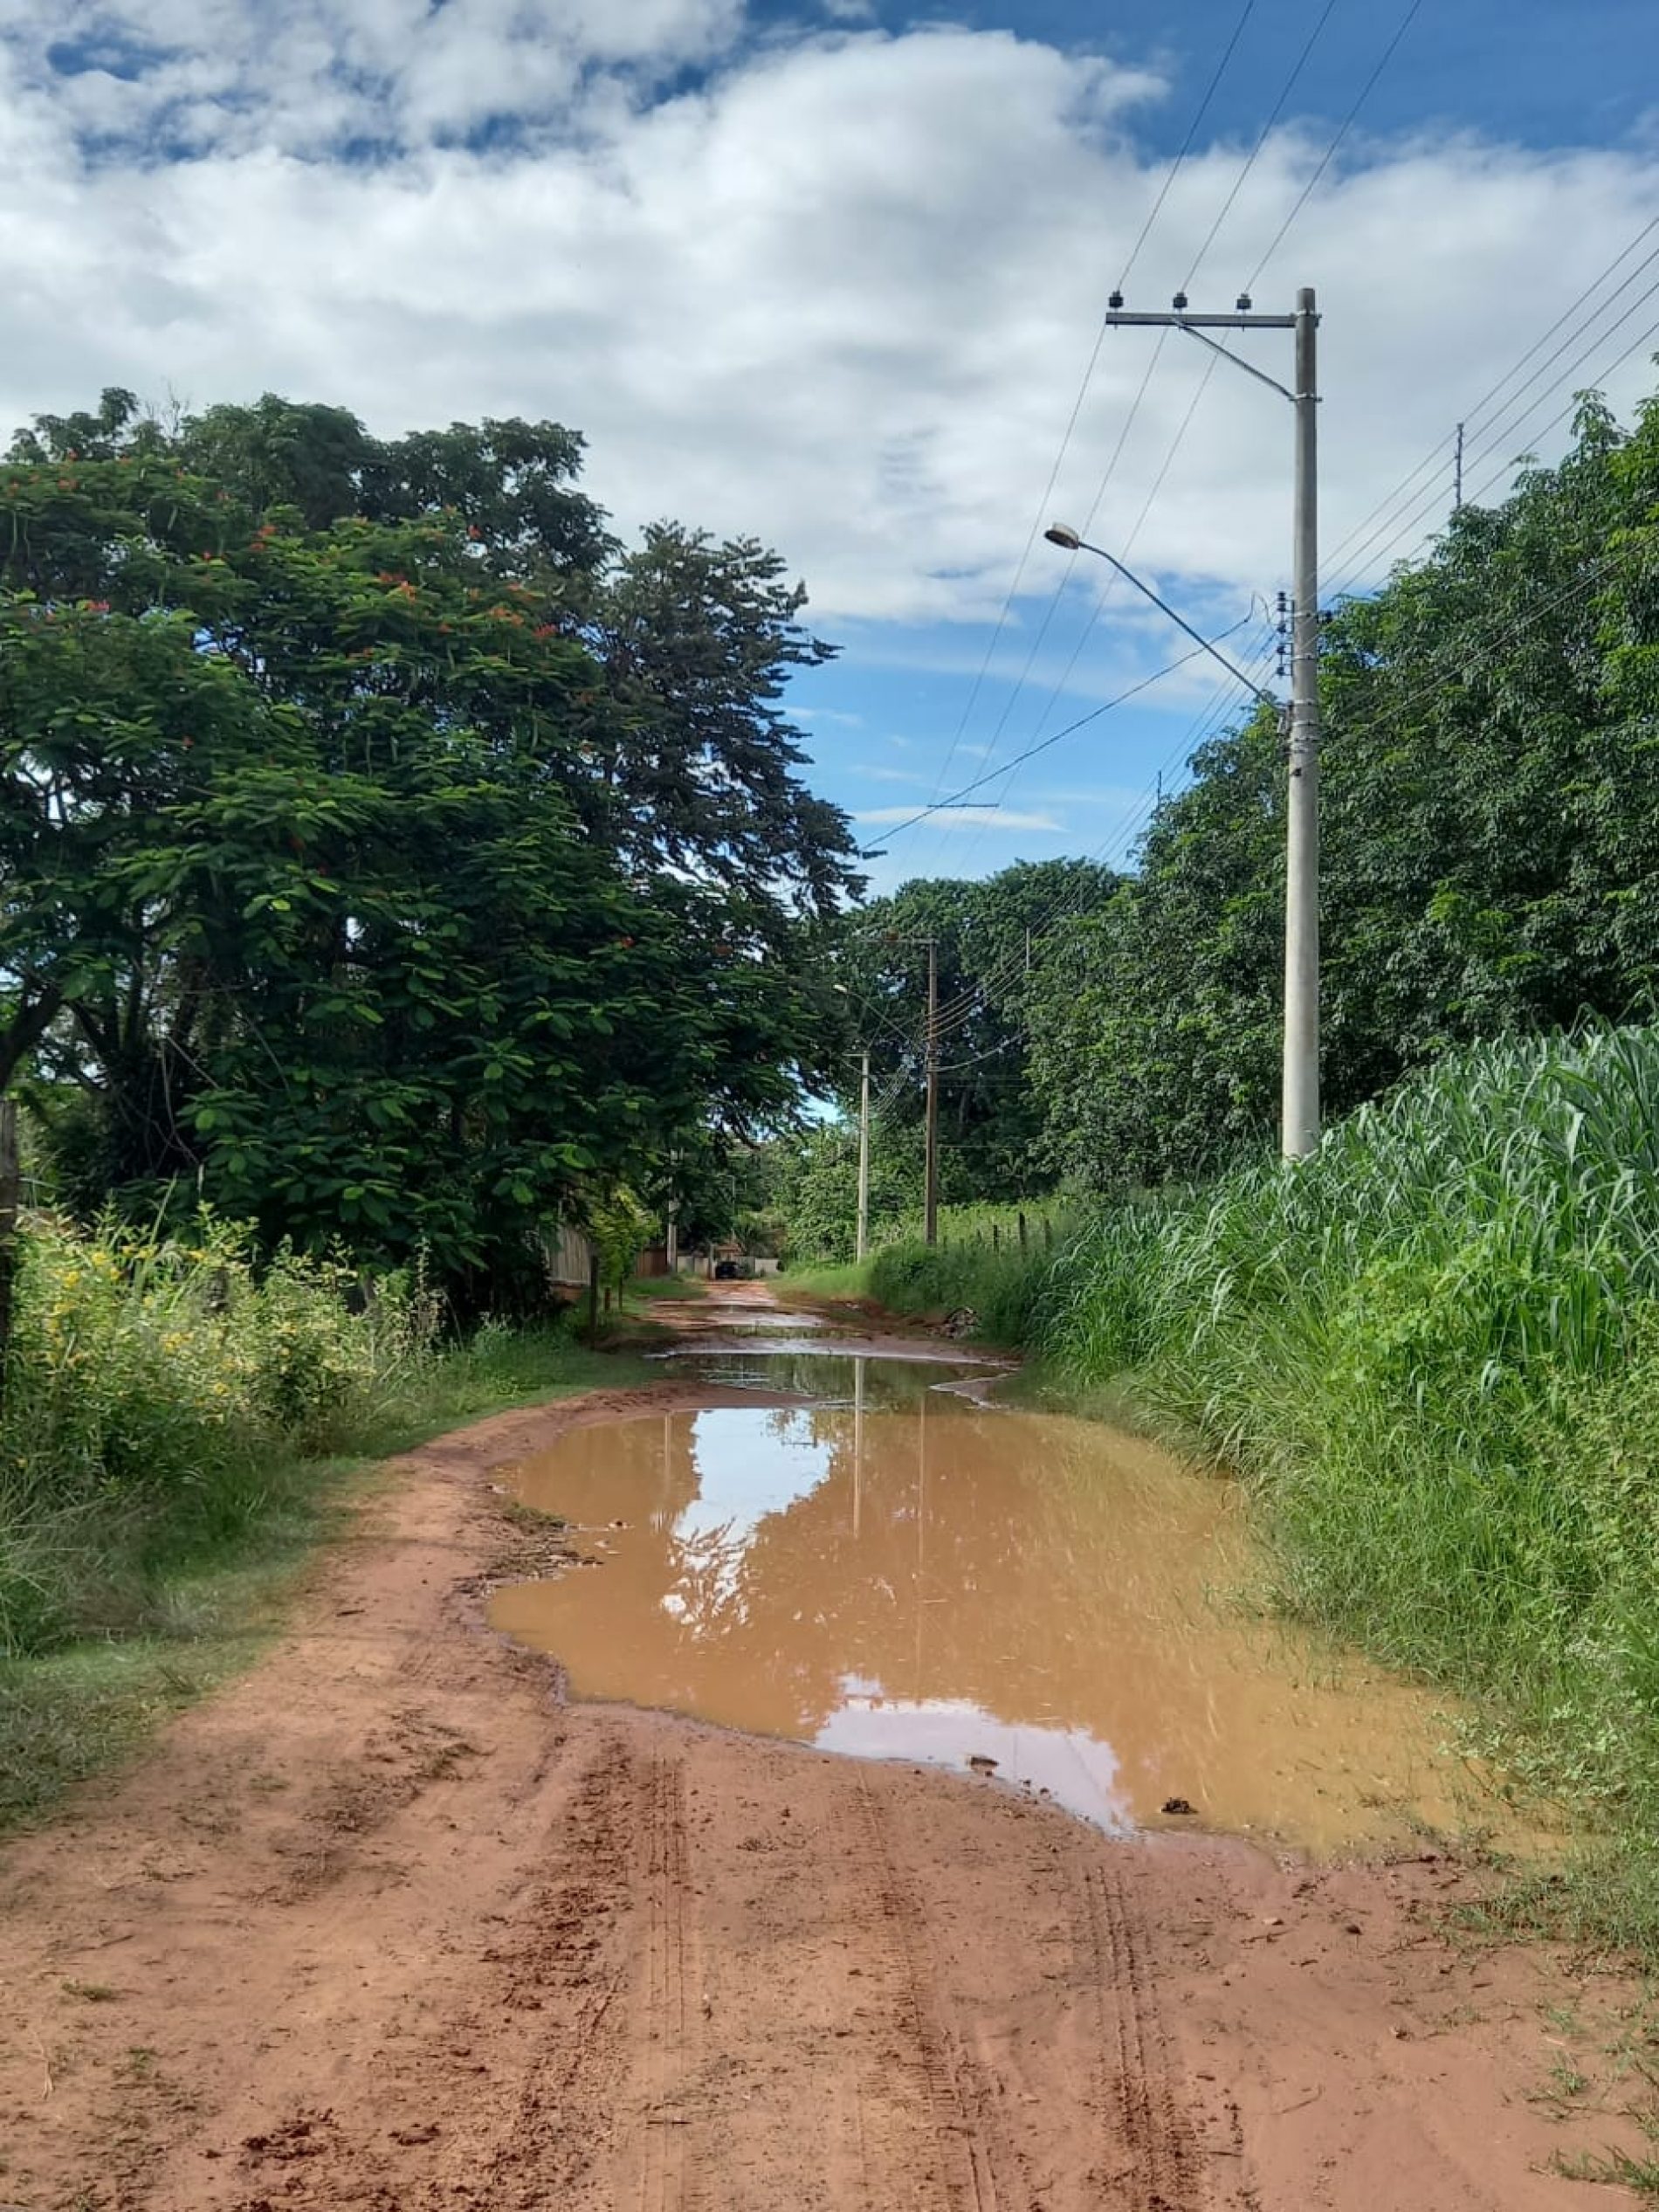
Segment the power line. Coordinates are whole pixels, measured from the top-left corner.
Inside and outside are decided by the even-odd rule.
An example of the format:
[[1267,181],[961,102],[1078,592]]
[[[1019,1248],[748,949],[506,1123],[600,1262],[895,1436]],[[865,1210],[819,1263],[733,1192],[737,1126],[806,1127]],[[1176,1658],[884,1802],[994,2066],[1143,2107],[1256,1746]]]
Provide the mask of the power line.
[[1336,6],[1338,0],[1325,0],[1325,4],[1305,42],[1270,112],[1210,228],[1181,287],[1181,292],[1189,292],[1199,271],[1250,173]]
[[[1597,337],[1526,406],[1506,416],[1481,442],[1477,451],[1465,457],[1468,470],[1506,444],[1563,383],[1573,378],[1606,340],[1626,325],[1659,291],[1659,280],[1656,277],[1614,322],[1599,332]],[[1332,598],[1349,587],[1360,573],[1360,562],[1373,566],[1416,529],[1428,511],[1422,500],[1377,549],[1367,554],[1379,534],[1374,531],[1332,591]],[[1597,383],[1616,371],[1659,327],[1656,323],[1645,328],[1614,360],[1603,363],[1594,374]],[[1513,396],[1518,400],[1560,355],[1587,323],[1576,330]],[[1507,458],[1482,482],[1475,500],[1508,472],[1511,463]],[[1616,292],[1587,320],[1595,320],[1619,295]],[[1541,428],[1547,430],[1571,410],[1571,403]],[[1649,258],[1659,259],[1659,247]]]
[[[1105,341],[1106,326],[1103,321],[1097,332],[1050,474],[981,665],[940,769],[935,792],[942,785],[969,721],[1017,594],[1090,389]],[[1122,291],[1189,152],[1254,9],[1256,0],[1246,0],[1231,35],[1190,121],[1185,137],[1130,253],[1116,288]],[[1141,400],[1139,394],[1130,410],[1119,443],[1120,450]]]
[[[1405,15],[1325,149],[1311,178],[1284,220],[1245,289],[1251,290],[1263,268],[1284,239],[1375,87],[1421,9],[1422,0],[1410,0]],[[1328,0],[1303,46],[1271,111],[1194,262],[1181,291],[1187,292],[1279,117],[1335,7],[1336,0]],[[1123,551],[1127,559],[1188,432],[1216,365],[1211,356]],[[1097,598],[1058,682],[1052,690],[1036,726],[1040,732],[1114,589],[1116,576],[1106,581]],[[1081,532],[1086,535],[1106,491],[1119,456],[1116,452],[1098,489]],[[1136,400],[1137,409],[1159,361],[1167,333],[1161,330]],[[1013,701],[1011,698],[1002,719],[1006,723]]]
[[[1659,214],[1649,219],[1556,319],[1463,414],[1465,433],[1474,431],[1505,389],[1635,251],[1659,228]],[[1391,507],[1397,516],[1423,472],[1439,461],[1442,472],[1450,469],[1449,458],[1442,458],[1448,441],[1442,438],[1394,489],[1387,494],[1348,532],[1327,557],[1332,572],[1354,547],[1358,553],[1341,573],[1351,579],[1363,564],[1365,553],[1387,526],[1373,527]],[[1612,293],[1578,321],[1568,340],[1589,327],[1659,255],[1656,246]]]
[[[1552,610],[1585,596],[1616,562],[1617,555],[1607,555],[1594,564],[1581,578],[1516,619],[1462,664],[1464,669],[1490,665],[1499,651],[1532,628]],[[1414,706],[1447,688],[1445,677],[1437,673],[1403,699],[1392,703],[1385,713],[1342,733],[1346,741],[1353,744],[1384,733]],[[1086,899],[1075,899],[1051,911],[1047,921],[1032,928],[1034,942],[1052,927],[1054,921],[1072,919],[1087,904]],[[970,1014],[986,989],[996,987],[996,970],[981,980],[956,1003]],[[1120,843],[1133,832],[1132,824],[1102,844],[1098,858],[1102,858],[1108,845]],[[1012,971],[1005,961],[1002,972],[1003,979]],[[960,1016],[951,1026],[962,1027]]]
[[[1097,867],[1106,864],[1108,853],[1126,855],[1140,828],[1150,817],[1161,795],[1164,777],[1177,761],[1189,759],[1214,731],[1229,708],[1235,693],[1242,689],[1235,678],[1225,678],[1209,704],[1191,724],[1176,748],[1160,768],[1154,786],[1144,794],[1132,814],[1112,831],[1091,853],[1083,857]],[[1088,903],[1085,892],[1078,891],[1057,901],[1029,924],[1033,941],[1039,938],[1058,920],[1065,920]],[[1013,971],[1006,963],[1001,974],[995,970],[948,1004],[943,1014],[972,1013],[972,1003],[987,989],[994,989]],[[1246,658],[1251,664],[1264,663],[1271,655],[1271,644],[1256,648]],[[960,1020],[945,1023],[947,1029],[960,1026]],[[1270,625],[1266,634],[1270,641],[1275,635]]]
[[[891,839],[947,808],[954,806],[988,782],[998,780],[1013,768],[1043,752],[1173,674],[1208,650],[1208,645],[1194,648],[1033,746],[998,769],[985,771],[947,798],[933,801],[900,823],[883,831],[885,838]],[[1248,616],[1219,634],[1210,644],[1219,644],[1244,626]],[[874,858],[885,847],[871,845],[861,849],[860,858]]]
[[1386,70],[1422,5],[1422,0],[1410,0],[1405,14],[1380,59],[1268,249],[1260,258],[1243,288],[1251,293],[1332,160],[1358,115]]
[[[1166,177],[1121,273],[1115,290],[1123,293],[1160,212],[1194,141],[1201,122],[1252,13],[1256,0],[1246,0],[1231,36],[1190,124],[1184,141]],[[1103,324],[1101,340],[1105,335]],[[1097,357],[1100,342],[1097,341]]]
[[[1515,619],[1459,664],[1463,673],[1492,665],[1497,653],[1558,609],[1584,596],[1617,563],[1617,553],[1603,555],[1573,582]],[[1384,734],[1415,705],[1448,689],[1446,677],[1436,674],[1376,715],[1342,733],[1345,741],[1354,745]],[[958,1030],[983,1002],[985,995],[1014,970],[1007,960],[963,995],[958,1003],[963,1010],[950,1029]],[[1056,924],[1077,918],[1089,907],[1086,894],[1060,902],[1032,931],[1034,941],[1050,933]],[[998,1053],[1029,1033],[1029,1017],[1013,1035],[940,1072],[960,1072]],[[908,1077],[903,1069],[885,1093],[884,1111],[889,1111],[906,1087]],[[1101,845],[1098,858],[1102,859],[1109,845],[1126,842],[1133,833],[1132,825],[1126,825]],[[926,1047],[920,1040],[908,1048],[919,1055]],[[932,1032],[936,1045],[943,1028],[938,1023]]]
[[[1240,169],[1218,214],[1215,219],[1189,273],[1185,289],[1189,286],[1253,169],[1266,141],[1288,101],[1337,3],[1337,0],[1325,0],[1324,10],[1307,38],[1282,86],[1270,114]],[[987,748],[988,760],[995,755],[1015,705],[1029,679],[1039,651],[1060,603],[1070,572],[1070,568],[1058,582],[1026,659],[1025,664],[1005,703]],[[1112,479],[1158,364],[1167,339],[1167,333],[1160,332],[1138,390],[1127,413],[1116,445],[1096,493],[1089,511],[1091,520],[1098,508]],[[1190,425],[1191,419],[1208,382],[1208,377],[1201,383],[1186,418],[1178,430],[1173,444],[1156,480],[1153,495],[1163,482]],[[1097,337],[1084,388],[1080,392],[1067,433],[1067,444],[1083,403],[1084,396],[1100,352],[1104,338],[1104,330]],[[1195,136],[1198,125],[1207,109],[1215,85],[1219,83],[1222,71],[1218,68],[1188,134],[1181,158]],[[1022,576],[1043,518],[1040,513],[1033,524],[1022,555],[1015,579]],[[967,713],[966,709],[948,749],[940,777],[941,783],[957,749],[967,725]],[[1091,630],[1113,587],[1108,582],[1085,629],[1084,637]],[[1040,728],[1064,686],[1064,678],[1055,686],[1036,726]],[[1241,17],[1223,59],[1222,68],[1236,46],[1244,24],[1244,18]],[[1014,594],[1011,589],[992,643],[992,651],[1001,634]],[[1059,475],[1060,459],[1057,459],[1044,494],[1045,502],[1051,495]],[[985,671],[989,666],[989,652],[975,682],[968,706],[977,696]],[[1075,662],[1082,645],[1080,639],[1067,666],[1067,675]],[[1131,258],[1132,263],[1138,257],[1144,237],[1138,244]],[[1121,282],[1113,295],[1114,301],[1121,294]],[[1158,205],[1163,204],[1161,195]],[[939,788],[935,785],[935,797]],[[1146,228],[1150,229],[1150,218]]]

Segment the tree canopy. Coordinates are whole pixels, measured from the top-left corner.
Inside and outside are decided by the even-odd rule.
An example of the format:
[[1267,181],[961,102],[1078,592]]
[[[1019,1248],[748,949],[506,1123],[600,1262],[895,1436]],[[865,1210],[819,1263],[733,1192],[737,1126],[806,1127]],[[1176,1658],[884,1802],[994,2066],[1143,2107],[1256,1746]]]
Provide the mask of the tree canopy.
[[400,1255],[423,1247],[452,1279],[513,1271],[539,1218],[646,1172],[689,1129],[747,1134],[788,1113],[825,1050],[817,943],[855,883],[845,820],[800,782],[801,749],[778,702],[788,672],[829,653],[799,623],[803,596],[765,548],[664,523],[624,551],[576,484],[582,440],[556,424],[492,423],[381,442],[343,410],[267,399],[162,424],[114,391],[95,412],[38,421],[0,472],[0,1083],[31,1069],[34,1099],[82,1202],[181,1176],[276,1237]]
[[[1649,403],[1627,435],[1593,396],[1581,403],[1573,448],[1557,466],[1529,466],[1501,506],[1462,509],[1426,556],[1401,567],[1380,590],[1339,605],[1324,631],[1322,830],[1324,1080],[1328,1113],[1339,1115],[1452,1046],[1497,1034],[1652,1013],[1659,964],[1659,402]],[[1198,753],[1188,785],[1160,807],[1128,880],[1091,914],[1045,936],[1025,1005],[1031,1078],[1051,1165],[1102,1188],[1199,1173],[1273,1128],[1277,1099],[1284,883],[1283,758],[1271,717],[1256,714]]]

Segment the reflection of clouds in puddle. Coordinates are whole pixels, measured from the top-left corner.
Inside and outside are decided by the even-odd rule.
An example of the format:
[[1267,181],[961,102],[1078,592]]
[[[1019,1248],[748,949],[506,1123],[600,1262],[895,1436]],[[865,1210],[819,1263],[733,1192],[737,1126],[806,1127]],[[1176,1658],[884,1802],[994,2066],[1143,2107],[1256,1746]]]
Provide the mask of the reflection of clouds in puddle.
[[842,1681],[843,1702],[813,1738],[816,1748],[865,1758],[903,1760],[966,1770],[974,1758],[994,1760],[998,1780],[1046,1795],[1074,1815],[1115,1834],[1132,1831],[1134,1823],[1119,1777],[1119,1761],[1112,1747],[1082,1728],[1004,1724],[969,1700],[889,1699],[877,1684],[850,1675]]
[[740,1595],[744,1559],[761,1523],[817,1489],[832,1473],[832,1449],[805,1409],[781,1409],[758,1420],[751,1409],[706,1409],[693,1416],[691,1444],[699,1481],[698,1494],[667,1522],[672,1581],[660,1601],[662,1609],[697,1634],[699,1622],[725,1614],[727,1621],[747,1616]]
[[621,1698],[861,1756],[935,1762],[960,1774],[975,1754],[996,1761],[998,1779],[1037,1792],[1111,1832],[1152,1819],[1172,1795],[1192,1799],[1212,1825],[1291,1836],[1319,1848],[1402,1830],[1405,1815],[1442,1827],[1458,1821],[1424,1699],[1399,1685],[1328,1678],[1325,1649],[1251,1621],[1228,1600],[1250,1563],[1232,1496],[1133,1439],[1053,1416],[985,1412],[935,1389],[964,1372],[852,1357],[776,1361],[771,1384],[813,1388],[820,1402],[728,1403],[575,1430],[520,1478],[527,1502],[602,1532],[605,1572],[499,1592],[491,1618],[561,1657],[575,1697]]

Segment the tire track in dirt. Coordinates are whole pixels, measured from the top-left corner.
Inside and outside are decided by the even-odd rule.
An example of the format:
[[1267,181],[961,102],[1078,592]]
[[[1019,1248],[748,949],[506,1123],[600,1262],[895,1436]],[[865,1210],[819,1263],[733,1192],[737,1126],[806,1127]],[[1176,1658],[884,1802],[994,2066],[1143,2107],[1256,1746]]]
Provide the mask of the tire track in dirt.
[[643,1929],[640,1997],[633,2029],[640,2047],[633,2121],[637,2138],[631,2154],[634,2171],[626,2198],[641,2212],[693,2212],[703,2198],[698,2181],[703,2130],[698,2117],[683,2108],[685,2093],[695,2086],[701,2009],[696,1965],[698,1941],[691,1897],[684,1758],[659,1750],[651,1761],[639,1816]]
[[512,1953],[504,1999],[543,2023],[519,2060],[516,2094],[481,2167],[480,2204],[494,2208],[512,2201],[504,2193],[515,2185],[524,2207],[573,2202],[567,2194],[588,2181],[616,2131],[614,2085],[623,2074],[629,2036],[625,1997],[638,1905],[630,1873],[639,1773],[631,1754],[619,1737],[607,1731],[595,1746],[557,1842],[563,1864],[539,1890]]
[[[315,2095],[291,2105],[239,2144],[233,2212],[425,2212],[477,2205],[492,2211],[570,2202],[612,2134],[611,2088],[623,2071],[633,1907],[630,1871],[638,1782],[625,1747],[608,1733],[592,1745],[546,1834],[553,1863],[527,1885],[507,1924],[458,1964],[459,1987],[443,1990],[431,2024],[416,2036],[383,2042],[368,2055],[362,2081],[326,2105]],[[192,2202],[224,2202],[216,2193]]]
[[1201,2212],[1208,2196],[1196,2136],[1186,2104],[1180,2068],[1159,2001],[1151,1951],[1151,1935],[1119,1868],[1098,1850],[1080,1856],[1073,1886],[1079,1952],[1088,1962],[1098,2013],[1105,2110],[1115,2114],[1119,2138],[1105,2148],[1119,2162],[1110,2184],[1125,2212]]
[[943,2204],[951,2212],[1040,2212],[1023,2161],[999,2123],[995,2087],[957,2033],[941,1990],[926,1908],[899,1866],[885,1814],[865,1774],[854,1776],[860,1830],[868,1849],[878,1940],[885,1940],[898,1967],[900,1992],[897,2023],[910,2045],[911,2058],[938,2152]]

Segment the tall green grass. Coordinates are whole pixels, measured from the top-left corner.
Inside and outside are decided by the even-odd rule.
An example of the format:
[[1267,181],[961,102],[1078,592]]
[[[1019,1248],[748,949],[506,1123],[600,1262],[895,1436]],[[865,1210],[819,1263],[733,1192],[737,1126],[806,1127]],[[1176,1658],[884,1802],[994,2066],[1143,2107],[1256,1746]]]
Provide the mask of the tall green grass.
[[938,1219],[939,1241],[932,1248],[924,1244],[921,1216],[906,1216],[863,1264],[809,1268],[792,1272],[783,1286],[828,1298],[867,1296],[893,1313],[940,1318],[963,1311],[974,1315],[974,1334],[995,1342],[1016,1346],[1027,1340],[1037,1297],[1057,1253],[1075,1237],[1078,1217],[1076,1202],[1047,1198],[1026,1203],[940,1208]]
[[1491,1045],[1450,1058],[1336,1127],[1309,1161],[1245,1163],[1208,1187],[1107,1206],[1077,1220],[1050,1258],[904,1244],[882,1251],[866,1271],[871,1293],[902,1311],[974,1306],[986,1334],[1029,1347],[1072,1389],[1106,1393],[1146,1426],[1238,1472],[1254,1487],[1286,1603],[1401,1667],[1477,1698],[1512,1772],[1573,1806],[1600,1842],[1595,1878],[1566,1892],[1607,1931],[1659,1953],[1659,1028]]
[[943,1316],[963,1312],[972,1316],[971,1333],[995,1344],[1015,1346],[1029,1341],[1040,1294],[1052,1266],[1052,1255],[1040,1239],[1022,1249],[1016,1244],[968,1240],[929,1248],[919,1240],[889,1245],[876,1252],[866,1266],[864,1279],[869,1296],[895,1313]]
[[1106,1210],[1070,1243],[1036,1301],[1026,1338],[1075,1382],[1118,1384],[1146,1420],[1241,1471],[1258,1489],[1289,1602],[1396,1664],[1483,1697],[1506,1724],[1511,1763],[1573,1804],[1613,1842],[1621,1867],[1596,1893],[1624,1932],[1659,1943],[1659,1029],[1488,1046],[1452,1058],[1341,1124],[1308,1162],[1243,1166],[1206,1191]]

